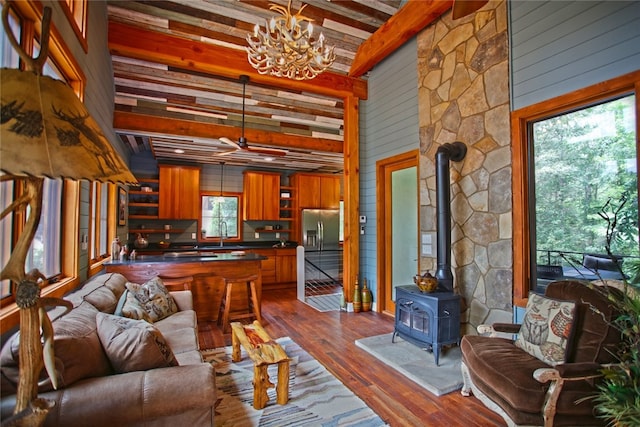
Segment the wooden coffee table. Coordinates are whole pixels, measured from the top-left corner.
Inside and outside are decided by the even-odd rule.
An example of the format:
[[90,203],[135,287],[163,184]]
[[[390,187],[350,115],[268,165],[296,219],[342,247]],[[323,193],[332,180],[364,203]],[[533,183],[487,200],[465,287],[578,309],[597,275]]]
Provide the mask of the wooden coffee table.
[[277,404],[283,405],[288,402],[289,386],[289,364],[290,360],[283,348],[273,340],[269,336],[257,320],[249,325],[244,325],[239,322],[232,322],[232,361],[237,362],[241,360],[241,346],[245,349],[254,364],[254,400],[253,405],[255,409],[261,409],[265,407],[269,399],[267,391],[275,385],[269,381],[268,365],[278,364],[276,395]]

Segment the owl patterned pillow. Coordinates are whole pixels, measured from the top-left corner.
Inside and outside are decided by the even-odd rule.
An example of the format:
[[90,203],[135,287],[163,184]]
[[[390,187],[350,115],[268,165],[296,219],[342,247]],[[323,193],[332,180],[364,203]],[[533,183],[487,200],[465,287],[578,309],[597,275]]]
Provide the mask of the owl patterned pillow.
[[576,304],[572,301],[560,301],[536,294],[530,294],[525,313],[524,319],[515,345],[540,360],[553,366],[565,362],[575,314]]

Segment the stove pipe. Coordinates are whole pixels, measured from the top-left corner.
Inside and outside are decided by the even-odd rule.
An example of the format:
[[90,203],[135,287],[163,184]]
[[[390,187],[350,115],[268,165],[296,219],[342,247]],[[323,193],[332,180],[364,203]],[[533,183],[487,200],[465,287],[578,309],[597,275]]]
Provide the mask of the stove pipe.
[[466,145],[462,142],[456,141],[457,142],[443,144],[438,149],[436,153],[436,177],[437,217],[437,264],[436,277],[438,281],[438,290],[446,292],[453,292],[453,277],[451,269],[451,227],[450,196],[450,178],[449,161],[453,161],[457,162],[463,160],[467,151]]

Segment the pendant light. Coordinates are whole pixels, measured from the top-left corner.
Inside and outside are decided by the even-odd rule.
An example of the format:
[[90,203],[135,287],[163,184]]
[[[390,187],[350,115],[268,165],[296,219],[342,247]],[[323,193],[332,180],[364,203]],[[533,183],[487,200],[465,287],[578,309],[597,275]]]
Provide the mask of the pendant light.
[[224,162],[220,162],[220,187],[219,196],[215,199],[216,203],[222,203],[224,202],[223,193],[223,184]]

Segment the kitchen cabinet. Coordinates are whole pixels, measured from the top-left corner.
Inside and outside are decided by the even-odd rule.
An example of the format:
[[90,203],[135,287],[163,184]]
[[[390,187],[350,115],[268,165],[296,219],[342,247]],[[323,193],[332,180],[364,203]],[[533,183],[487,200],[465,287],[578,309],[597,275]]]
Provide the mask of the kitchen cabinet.
[[333,175],[311,174],[300,174],[292,174],[292,176],[297,199],[297,205],[299,209],[310,208],[329,208],[334,209],[339,208],[340,198],[340,177]]
[[247,251],[267,257],[261,263],[262,281],[264,289],[280,289],[295,286],[297,279],[296,248],[267,248],[251,249]]
[[243,194],[244,198],[243,213],[243,218],[245,221],[254,220],[262,221],[263,220],[279,220],[280,214],[280,175],[275,173],[245,171],[243,181]]
[[276,282],[280,284],[293,283],[297,282],[297,275],[296,252],[295,248],[289,249],[276,249]]
[[198,219],[200,215],[200,167],[190,166],[159,165],[159,199],[158,214],[160,219]]
[[276,283],[276,253],[275,249],[251,249],[250,252],[258,254],[267,257],[267,260],[262,260],[261,264],[262,278],[263,285],[271,285]]

